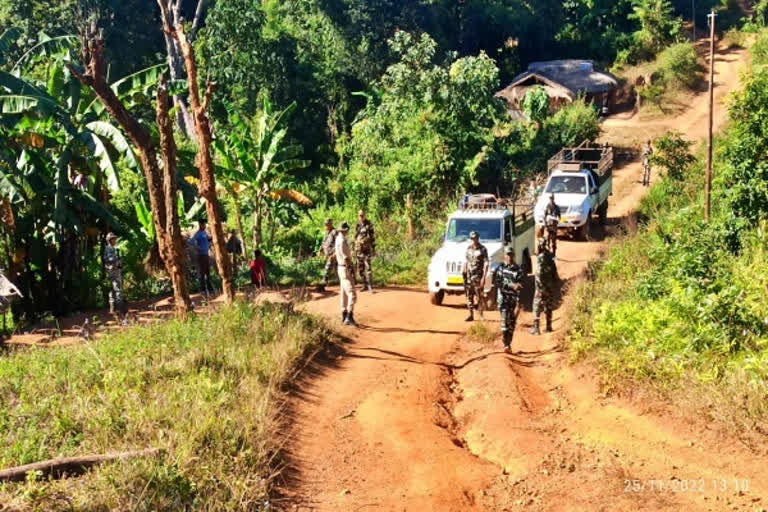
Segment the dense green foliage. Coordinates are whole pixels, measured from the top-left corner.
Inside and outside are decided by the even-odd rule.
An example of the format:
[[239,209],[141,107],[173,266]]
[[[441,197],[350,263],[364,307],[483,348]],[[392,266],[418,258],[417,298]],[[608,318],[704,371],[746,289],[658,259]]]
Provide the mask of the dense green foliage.
[[709,224],[703,220],[703,164],[688,155],[689,143],[672,134],[657,140],[654,162],[665,169],[664,176],[643,201],[640,213],[644,229],[613,247],[606,261],[594,273],[595,278],[581,289],[581,312],[572,330],[571,341],[576,357],[591,354],[602,364],[609,383],[614,386],[620,378],[648,380],[663,386],[678,386],[681,378],[692,379],[697,386],[730,387],[731,393],[718,408],[741,407],[740,416],[765,417],[768,392],[768,304],[765,300],[768,271],[768,208],[764,149],[768,141],[765,120],[768,109],[768,73],[758,66],[746,80],[743,90],[734,96],[730,106],[731,124],[717,142],[712,218]]
[[63,455],[91,454],[156,447],[166,451],[163,456],[101,466],[76,481],[47,482],[31,477],[29,482],[0,488],[0,502],[15,509],[46,510],[90,509],[95,510],[258,510],[268,498],[267,487],[278,462],[281,440],[279,389],[305,355],[334,341],[331,333],[322,321],[304,314],[293,313],[278,305],[257,306],[236,304],[204,317],[131,328],[88,345],[19,352],[0,358],[0,396],[11,398],[0,404],[0,467],[4,468]]
[[[561,146],[599,135],[597,110],[581,101],[551,114],[542,90],[534,90],[524,104],[531,122],[512,122],[496,92],[533,60],[575,57],[592,59],[605,67],[653,57],[660,49],[658,83],[687,83],[695,73],[695,53],[691,45],[671,44],[683,37],[679,16],[690,17],[687,3],[664,0],[470,1],[424,0],[404,2],[373,0],[209,0],[194,39],[201,75],[218,82],[210,112],[215,127],[218,180],[227,227],[238,229],[250,253],[257,244],[267,253],[272,282],[301,283],[315,280],[321,262],[314,260],[323,217],[351,221],[357,208],[365,208],[382,230],[377,275],[399,281],[420,280],[417,270],[439,239],[442,217],[458,195],[468,190],[511,193],[520,179],[542,171],[547,158]],[[79,40],[73,36],[94,19],[105,34],[111,81],[128,76],[114,88],[131,111],[155,135],[153,98],[159,72],[165,69],[166,47],[155,2],[92,0],[64,0],[51,7],[48,2],[8,0],[0,9],[0,69],[3,73],[0,140],[4,178],[2,186],[15,222],[0,243],[0,258],[14,281],[20,283],[27,300],[16,307],[17,320],[31,321],[49,311],[59,314],[103,304],[105,287],[99,259],[105,232],[119,232],[128,294],[132,299],[169,290],[161,273],[144,182],[130,147],[94,98],[71,77],[67,65],[79,66]],[[180,210],[186,229],[202,207],[196,192],[195,143],[179,137]],[[192,20],[200,0],[181,0],[181,15]],[[90,177],[86,188],[73,185],[78,173]],[[703,13],[713,2],[698,2]],[[182,80],[173,89],[184,92]]]
[[392,48],[400,57],[399,62],[388,68],[370,99],[371,103],[353,126],[349,143],[341,152],[349,161],[349,171],[345,178],[351,196],[361,204],[371,206],[376,210],[392,211],[409,194],[416,195],[415,200],[439,200],[475,183],[477,171],[489,156],[480,152],[493,136],[492,128],[503,117],[503,106],[493,95],[498,87],[498,71],[492,60],[483,54],[477,57],[466,57],[444,65],[433,64],[437,44],[427,35],[416,38],[406,32],[397,32],[392,41]]

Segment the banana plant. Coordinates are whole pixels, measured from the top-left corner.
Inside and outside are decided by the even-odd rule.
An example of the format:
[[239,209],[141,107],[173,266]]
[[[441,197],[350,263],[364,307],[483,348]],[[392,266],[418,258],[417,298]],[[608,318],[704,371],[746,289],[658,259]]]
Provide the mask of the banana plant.
[[235,213],[239,219],[240,209],[238,202],[238,197],[245,197],[251,202],[254,210],[254,245],[260,245],[262,238],[262,218],[270,200],[290,201],[301,205],[312,205],[311,200],[299,191],[286,187],[288,182],[295,172],[308,167],[310,162],[299,158],[303,151],[302,145],[289,143],[287,139],[287,120],[296,107],[296,101],[281,111],[275,111],[269,98],[265,97],[262,106],[262,111],[253,130],[235,110],[228,108],[229,133],[224,137],[215,141],[214,145],[220,160],[220,174],[227,187],[235,196]]
[[[24,54],[11,68],[10,72],[0,71],[0,119],[4,133],[19,152],[39,154],[37,161],[54,161],[56,166],[41,166],[36,169],[39,173],[53,177],[54,196],[53,233],[61,233],[61,223],[72,222],[72,211],[64,211],[69,203],[64,198],[70,191],[73,174],[91,175],[90,186],[81,188],[95,198],[106,199],[102,186],[112,192],[120,188],[119,160],[128,168],[138,169],[138,163],[130,143],[120,130],[105,118],[102,106],[89,89],[84,89],[70,71],[68,65],[73,63],[77,39],[73,36],[50,38],[43,36],[40,42]],[[131,101],[139,101],[157,81],[164,66],[160,64],[114,82],[111,87],[118,95]],[[0,51],[8,48],[15,32],[6,31],[0,38]],[[23,173],[21,167],[3,172]],[[86,200],[87,194],[79,199]]]
[[[0,197],[9,204],[15,223],[12,229],[4,226],[7,235],[0,242],[9,245],[4,253],[14,255],[14,271],[25,276],[24,294],[31,304],[24,309],[31,314],[67,302],[63,308],[76,308],[84,299],[73,279],[88,279],[84,270],[98,251],[92,251],[99,232],[109,229],[118,233],[128,232],[109,207],[110,192],[121,188],[120,169],[138,168],[138,163],[130,143],[119,129],[109,121],[91,92],[72,76],[68,65],[76,65],[76,38],[68,36],[53,38],[42,37],[39,43],[15,62],[8,63],[8,52],[18,35],[18,31],[9,30],[0,35],[0,62],[7,63],[0,71]],[[128,103],[145,101],[164,65],[160,65],[113,82],[113,90]]]

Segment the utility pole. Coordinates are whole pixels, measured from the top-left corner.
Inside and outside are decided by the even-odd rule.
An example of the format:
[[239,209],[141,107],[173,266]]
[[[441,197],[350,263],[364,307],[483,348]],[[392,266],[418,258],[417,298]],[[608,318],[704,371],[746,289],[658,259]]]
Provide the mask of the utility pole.
[[713,80],[714,72],[714,53],[715,47],[714,43],[715,31],[715,21],[716,15],[713,9],[708,17],[710,28],[710,51],[709,84],[709,104],[708,127],[707,161],[706,172],[705,197],[705,220],[709,221],[710,216],[711,194],[712,164],[713,144],[713,98],[714,84]]
[[692,3],[692,40],[695,45],[696,37],[696,15],[695,4],[695,0],[692,0],[691,5]]

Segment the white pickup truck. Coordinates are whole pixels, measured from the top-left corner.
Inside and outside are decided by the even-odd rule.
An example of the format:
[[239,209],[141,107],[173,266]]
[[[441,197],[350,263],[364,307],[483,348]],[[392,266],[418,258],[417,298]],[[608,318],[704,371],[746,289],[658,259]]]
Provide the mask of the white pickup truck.
[[564,148],[551,159],[548,164],[549,177],[543,193],[539,197],[535,207],[534,214],[537,226],[543,226],[545,222],[544,213],[550,197],[554,193],[556,203],[560,208],[561,216],[558,220],[558,229],[566,230],[571,233],[577,233],[586,240],[590,234],[592,216],[596,214],[603,225],[607,219],[608,199],[612,192],[613,148],[605,146],[592,146],[586,141],[576,147]]
[[469,197],[468,201],[450,215],[447,222],[443,245],[432,257],[428,270],[428,287],[431,304],[441,305],[446,294],[464,294],[464,284],[462,271],[469,242],[469,234],[473,231],[478,232],[480,241],[487,249],[490,261],[489,274],[485,281],[486,309],[494,309],[496,296],[491,277],[496,267],[503,262],[505,246],[512,245],[515,249],[516,260],[528,274],[532,269],[531,262],[535,240],[533,211],[530,205],[518,205],[496,200],[495,196],[488,194],[480,194]]

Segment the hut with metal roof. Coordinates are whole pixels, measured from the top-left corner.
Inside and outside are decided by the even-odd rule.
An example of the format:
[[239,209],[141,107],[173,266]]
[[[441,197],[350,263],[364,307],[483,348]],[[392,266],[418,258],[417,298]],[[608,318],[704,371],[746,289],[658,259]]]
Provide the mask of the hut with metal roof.
[[526,71],[516,76],[510,85],[498,92],[496,96],[504,99],[513,117],[520,117],[522,110],[522,102],[529,90],[535,86],[542,86],[550,98],[550,111],[554,112],[564,104],[571,103],[578,97],[583,96],[586,101],[595,103],[604,114],[610,112],[614,99],[614,92],[619,88],[619,82],[612,74],[595,69],[593,60],[557,60],[531,63]]

